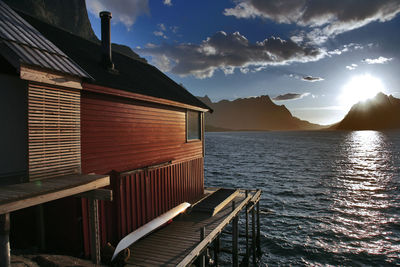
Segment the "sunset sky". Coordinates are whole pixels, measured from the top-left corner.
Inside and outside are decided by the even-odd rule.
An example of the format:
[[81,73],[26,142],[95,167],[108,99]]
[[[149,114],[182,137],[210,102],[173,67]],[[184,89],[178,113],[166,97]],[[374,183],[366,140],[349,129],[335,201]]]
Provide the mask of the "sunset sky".
[[86,0],[90,19],[96,35],[100,37],[100,23],[98,12],[106,9],[113,13],[112,42],[126,44],[177,82],[182,84],[193,94],[199,96],[207,95],[214,101],[268,95],[279,105],[284,104],[296,117],[320,124],[329,124],[341,120],[353,103],[374,95],[378,90],[400,98],[400,33],[400,0],[264,0],[153,0]]

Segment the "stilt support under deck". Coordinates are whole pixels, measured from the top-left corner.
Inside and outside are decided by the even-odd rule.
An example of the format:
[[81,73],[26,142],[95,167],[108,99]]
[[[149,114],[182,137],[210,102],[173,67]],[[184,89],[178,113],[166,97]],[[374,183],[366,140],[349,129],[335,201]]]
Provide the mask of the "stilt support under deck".
[[255,210],[253,206],[251,213],[252,215],[252,252],[253,260],[253,264],[255,267],[257,262],[256,247],[256,229],[255,216]]
[[[206,265],[206,251],[207,250],[203,251],[199,258],[199,266],[201,267],[205,267]],[[202,227],[200,230],[200,241],[204,240],[205,236],[205,227]]]
[[214,257],[214,265],[217,266],[219,265],[219,260],[220,244],[220,237],[219,235],[214,239],[213,243]]
[[[238,235],[239,237],[238,228],[238,216],[239,215],[235,216],[232,222],[232,263],[234,267],[237,267],[238,265]],[[232,211],[234,211],[236,207],[236,205],[235,201],[232,201]]]
[[[246,247],[246,253],[245,257],[243,261],[244,265],[246,265],[246,267],[249,263],[250,254],[249,239],[249,218],[248,209],[248,205],[246,205],[245,212],[245,229]],[[245,197],[247,197],[249,193],[247,189],[245,192]]]
[[92,262],[95,264],[100,264],[101,260],[100,251],[100,238],[99,223],[98,204],[98,200],[93,198],[89,198],[89,219],[90,223],[91,239],[91,254]]
[[256,206],[257,208],[257,234],[256,238],[257,250],[257,255],[259,258],[262,254],[261,247],[261,243],[260,226],[260,206],[258,201]]
[[10,217],[9,213],[4,213],[6,214],[0,214],[0,267],[7,267],[11,266],[10,251],[9,233],[10,231]]

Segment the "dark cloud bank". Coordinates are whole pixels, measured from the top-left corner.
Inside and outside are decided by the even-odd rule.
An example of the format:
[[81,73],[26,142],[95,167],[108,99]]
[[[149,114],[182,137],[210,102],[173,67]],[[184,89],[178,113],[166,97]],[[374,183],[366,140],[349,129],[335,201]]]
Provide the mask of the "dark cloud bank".
[[161,45],[149,45],[139,51],[143,54],[152,55],[154,63],[163,70],[182,75],[193,75],[199,78],[211,77],[216,69],[222,69],[226,75],[234,72],[235,68],[239,68],[242,72],[257,71],[268,65],[280,65],[287,64],[291,62],[304,62],[315,61],[325,56],[325,51],[319,48],[307,45],[300,45],[291,40],[284,40],[278,37],[271,37],[255,43],[250,43],[246,38],[238,32],[230,34],[220,31],[205,40],[200,44],[183,44],[173,45],[165,43]]
[[224,14],[228,16],[233,16],[237,18],[260,18],[269,19],[278,23],[296,24],[302,26],[311,28],[311,31],[306,34],[302,33],[294,37],[295,40],[301,41],[305,38],[316,43],[322,43],[331,37],[341,33],[362,27],[374,21],[384,22],[393,19],[400,11],[400,0],[300,0],[239,0],[233,8],[228,8],[224,10]]

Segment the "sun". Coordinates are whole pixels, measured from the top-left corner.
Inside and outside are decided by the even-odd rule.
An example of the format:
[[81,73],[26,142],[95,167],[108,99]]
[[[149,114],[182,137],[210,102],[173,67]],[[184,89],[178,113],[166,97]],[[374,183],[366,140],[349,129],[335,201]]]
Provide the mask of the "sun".
[[346,108],[350,108],[354,104],[358,102],[367,100],[376,96],[379,92],[383,92],[384,88],[383,84],[381,80],[375,77],[368,74],[363,74],[365,75],[354,76],[348,83],[343,86],[341,94],[339,96],[339,100],[341,105]]

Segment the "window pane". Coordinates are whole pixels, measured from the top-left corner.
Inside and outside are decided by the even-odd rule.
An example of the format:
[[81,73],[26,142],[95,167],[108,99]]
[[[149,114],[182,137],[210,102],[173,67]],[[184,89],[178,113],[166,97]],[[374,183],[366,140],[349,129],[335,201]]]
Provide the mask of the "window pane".
[[187,138],[188,140],[201,139],[200,114],[200,112],[190,111],[188,111],[187,116],[187,132],[188,130]]

